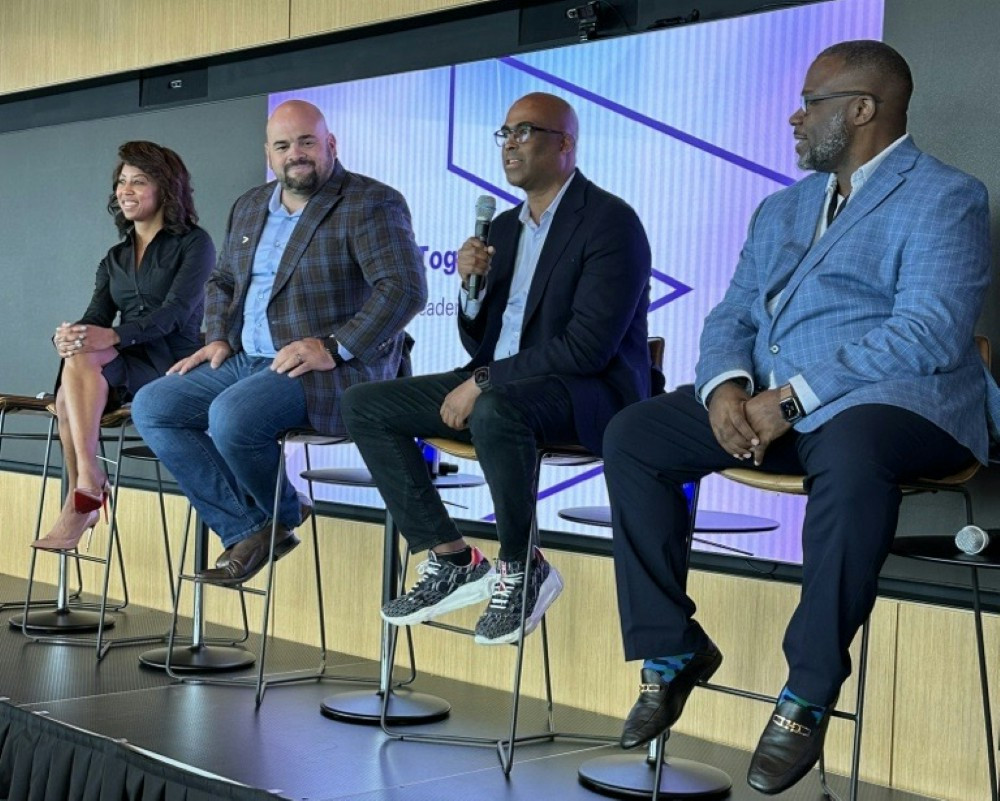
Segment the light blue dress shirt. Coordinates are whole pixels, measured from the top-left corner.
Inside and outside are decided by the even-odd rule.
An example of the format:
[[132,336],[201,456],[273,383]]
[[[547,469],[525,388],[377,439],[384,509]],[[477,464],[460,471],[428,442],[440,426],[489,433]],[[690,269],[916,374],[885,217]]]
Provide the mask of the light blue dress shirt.
[[253,259],[251,279],[244,302],[244,313],[241,337],[242,346],[247,355],[272,358],[278,353],[271,335],[267,315],[267,309],[276,275],[288,241],[305,208],[291,214],[281,203],[281,183],[276,185],[268,206],[268,215]]
[[[501,328],[493,358],[498,359],[515,355],[519,350],[526,302],[538,261],[550,229],[552,220],[564,195],[576,174],[575,170],[542,214],[537,224],[532,220],[528,201],[524,202],[519,213],[519,220],[522,226],[510,289],[502,320]],[[467,292],[462,291],[463,310],[467,317],[474,318],[478,310],[478,302],[474,308],[467,298]]]

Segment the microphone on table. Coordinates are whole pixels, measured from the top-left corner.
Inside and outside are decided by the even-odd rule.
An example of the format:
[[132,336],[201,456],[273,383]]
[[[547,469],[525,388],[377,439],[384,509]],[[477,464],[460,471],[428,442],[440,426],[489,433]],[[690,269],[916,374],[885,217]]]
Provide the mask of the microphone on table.
[[[496,210],[496,201],[494,197],[489,195],[483,195],[478,198],[476,205],[476,216],[475,237],[485,244],[488,238],[492,220]],[[474,274],[469,277],[468,286],[468,299],[477,301],[481,286],[481,275]]]
[[1000,541],[1000,529],[995,528],[986,530],[974,525],[966,525],[955,534],[955,545],[962,552],[969,555],[976,555],[983,554],[987,551],[996,551]]

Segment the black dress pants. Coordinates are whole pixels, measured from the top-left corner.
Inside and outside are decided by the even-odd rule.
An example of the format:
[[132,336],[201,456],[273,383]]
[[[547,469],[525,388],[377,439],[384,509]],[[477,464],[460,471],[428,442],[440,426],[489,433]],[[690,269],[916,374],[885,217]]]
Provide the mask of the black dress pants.
[[342,397],[342,410],[347,429],[360,450],[387,507],[413,553],[457,539],[460,535],[432,484],[425,463],[414,438],[444,437],[473,443],[493,500],[501,560],[525,560],[535,502],[532,487],[537,449],[540,443],[577,443],[570,396],[559,378],[543,377],[517,381],[486,391],[478,397],[465,430],[457,431],[445,425],[439,414],[446,395],[471,376],[469,370],[353,385]]
[[[811,433],[790,432],[769,447],[760,470],[776,473],[805,473],[808,497],[802,533],[803,579],[800,601],[786,629],[783,647],[789,670],[788,688],[814,704],[831,704],[850,671],[849,647],[858,629],[868,617],[875,603],[878,573],[888,553],[896,529],[901,492],[898,484],[909,479],[943,477],[972,462],[972,454],[940,428],[914,413],[889,405],[866,405],[847,409]],[[649,658],[699,650],[708,637],[694,619],[695,605],[686,592],[685,541],[690,519],[681,485],[727,467],[748,467],[720,447],[710,428],[707,412],[689,386],[626,408],[614,418],[604,435],[605,473],[611,498],[617,589],[626,660]]]

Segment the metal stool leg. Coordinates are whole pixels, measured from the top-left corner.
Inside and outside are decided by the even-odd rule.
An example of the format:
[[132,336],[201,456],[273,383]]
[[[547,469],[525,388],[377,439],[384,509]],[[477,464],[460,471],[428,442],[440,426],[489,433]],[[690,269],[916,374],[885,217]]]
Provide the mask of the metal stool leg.
[[[579,767],[578,776],[581,783],[600,793],[616,797],[649,797],[655,800],[661,797],[673,799],[713,798],[725,796],[733,785],[730,777],[719,769],[693,761],[669,757],[666,753],[665,744],[669,737],[669,730],[651,742],[647,756],[620,754],[588,760]],[[694,540],[696,511],[700,485],[695,482],[690,501],[690,523],[686,538],[686,573],[690,566],[691,547]]]
[[[327,697],[321,703],[321,714],[340,721],[373,725],[402,725],[434,722],[448,716],[452,705],[439,697],[404,689],[392,680],[397,629],[383,620],[381,637],[379,686],[376,692],[368,690],[341,692]],[[387,510],[384,531],[383,576],[382,598],[384,604],[398,597],[402,572],[399,553],[399,532]],[[408,683],[416,676],[411,632],[407,626],[411,671]]]
[[[146,667],[165,670],[172,678],[185,681],[189,675],[197,673],[235,670],[247,668],[254,663],[254,656],[232,641],[226,645],[212,644],[205,638],[204,623],[203,583],[193,582],[192,636],[190,645],[178,645],[176,634],[182,582],[191,578],[184,575],[184,565],[186,558],[190,527],[191,512],[189,507],[179,562],[179,573],[175,592],[171,624],[166,647],[149,650],[139,656],[140,663]],[[199,519],[196,524],[194,573],[204,569],[208,561],[208,527]],[[243,642],[248,638],[248,625],[245,603],[242,603],[244,631]]]

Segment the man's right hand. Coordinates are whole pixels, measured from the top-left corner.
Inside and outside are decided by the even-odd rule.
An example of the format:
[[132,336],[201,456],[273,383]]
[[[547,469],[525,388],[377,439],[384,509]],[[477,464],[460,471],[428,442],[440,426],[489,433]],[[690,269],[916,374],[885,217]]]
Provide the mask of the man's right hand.
[[475,237],[470,237],[458,251],[457,267],[463,286],[467,287],[470,276],[474,274],[485,277],[490,268],[490,259],[496,250],[491,246],[487,247],[482,241]]
[[759,438],[747,419],[745,407],[749,397],[743,386],[733,381],[726,381],[713,390],[709,399],[709,420],[714,436],[722,448],[736,459],[743,460],[751,458],[753,449],[759,444]]
[[201,364],[208,361],[213,369],[218,368],[232,353],[232,349],[225,340],[217,340],[207,344],[190,356],[177,362],[168,370],[166,374],[184,374]]

